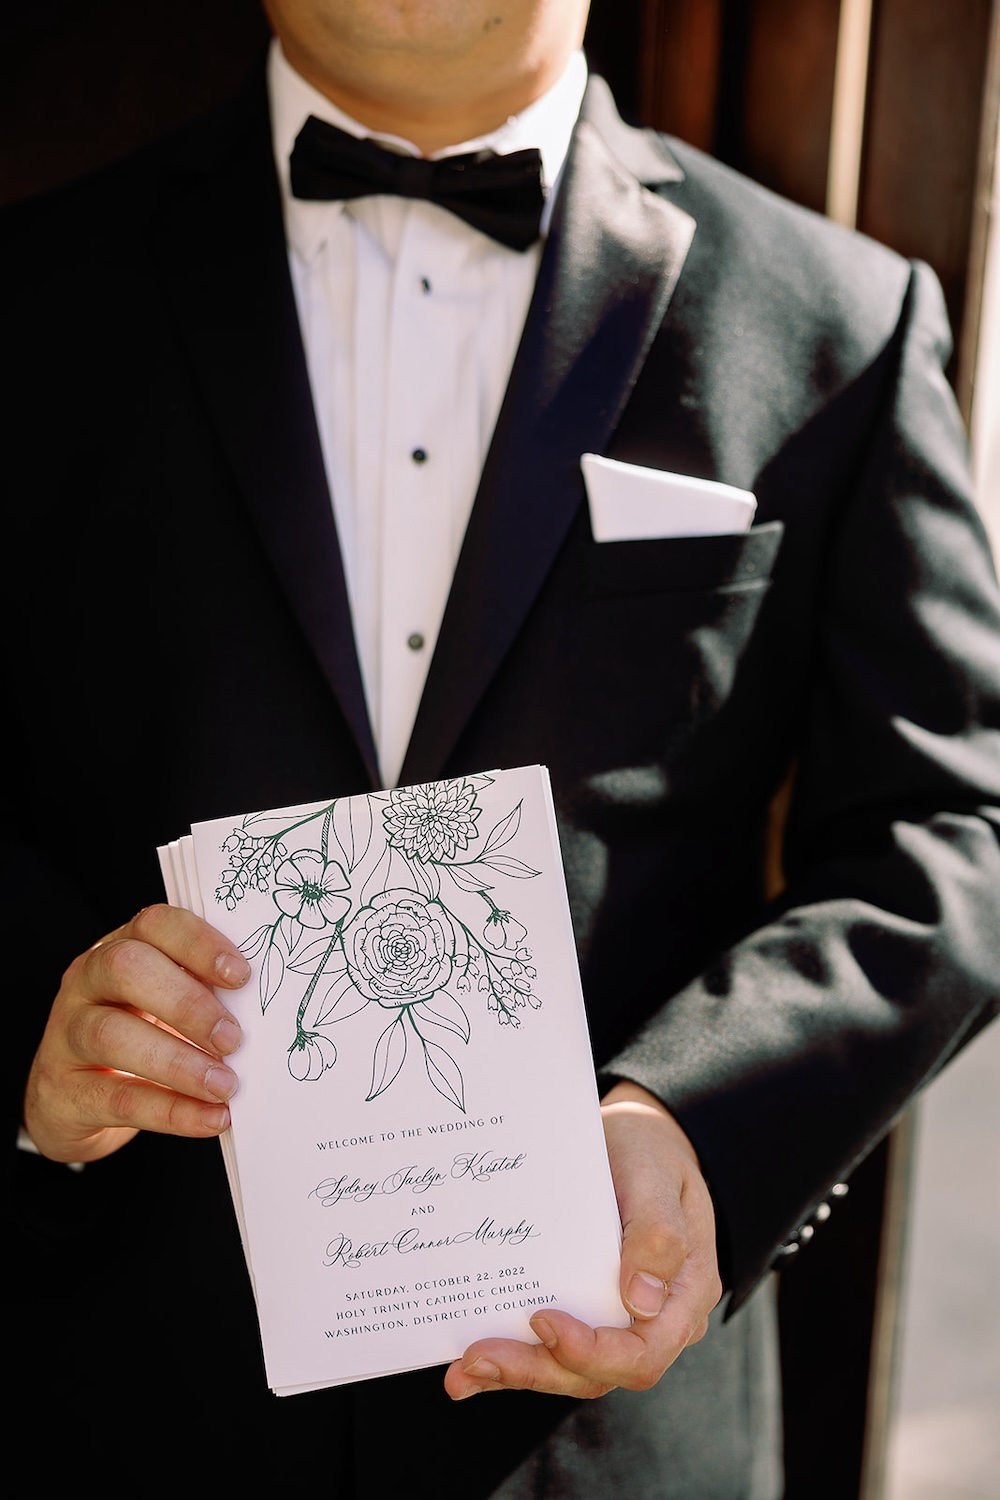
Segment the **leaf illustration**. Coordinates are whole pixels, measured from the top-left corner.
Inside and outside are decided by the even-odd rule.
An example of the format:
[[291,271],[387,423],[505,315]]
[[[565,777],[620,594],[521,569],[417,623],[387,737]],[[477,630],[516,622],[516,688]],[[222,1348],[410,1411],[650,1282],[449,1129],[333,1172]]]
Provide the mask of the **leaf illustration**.
[[241,951],[247,960],[251,961],[259,955],[268,941],[272,929],[269,924],[264,924],[253,932],[244,942],[241,946]]
[[372,834],[372,822],[371,809],[367,798],[344,798],[338,800],[333,806],[333,824],[334,834],[344,854],[346,870],[351,871],[363,860],[370,846]]
[[277,944],[272,940],[267,950],[262,964],[259,982],[259,987],[262,1013],[266,1010],[271,1001],[277,993],[283,981],[285,969],[285,960]]
[[424,892],[430,900],[437,900],[440,894],[440,876],[437,866],[433,864],[425,864],[419,860],[411,862],[406,861],[414,878],[415,885]]
[[490,869],[515,878],[531,878],[537,876],[540,872],[530,867],[523,862],[510,856],[492,854],[481,861]]
[[342,949],[338,948],[331,954],[329,936],[323,936],[310,943],[302,952],[297,955],[294,963],[290,963],[289,967],[292,972],[311,975],[318,972],[333,973],[343,969],[346,962]]
[[325,992],[320,1002],[321,1012],[312,1024],[316,1026],[325,1023],[339,1022],[356,1013],[370,1003],[370,999],[355,988],[346,970],[337,977]]
[[500,848],[514,837],[519,827],[521,816],[522,803],[519,802],[506,817],[497,823],[489,835],[480,857],[484,859],[487,854]]
[[470,1036],[470,1024],[467,1014],[459,1002],[443,991],[435,994],[432,999],[411,1006],[411,1015],[415,1021],[422,1021],[442,1027],[458,1036],[467,1044]]
[[454,1060],[443,1047],[422,1038],[426,1069],[430,1082],[437,1092],[454,1104],[464,1113],[464,1081],[460,1070]]
[[254,837],[276,837],[284,834],[292,827],[299,827],[324,811],[327,804],[315,803],[277,816],[269,812],[248,815],[243,821],[244,828],[253,830]]
[[360,904],[369,905],[373,897],[390,888],[389,876],[391,864],[391,850],[387,844],[375,867],[364,883],[360,895]]
[[329,845],[332,821],[333,808],[332,806],[327,809],[323,822],[320,841],[320,847],[324,860],[329,860],[330,856],[330,852]]
[[494,784],[494,777],[484,773],[464,777],[464,781],[478,790]]
[[377,1042],[373,1058],[373,1069],[371,1087],[365,1102],[373,1100],[392,1084],[401,1069],[406,1053],[406,1035],[403,1023],[403,1015],[401,1011],[396,1019],[386,1028]]
[[494,889],[494,887],[486,882],[481,872],[481,866],[475,863],[464,865],[449,865],[443,866],[459,889],[471,893]]
[[304,931],[294,919],[286,915],[282,915],[276,927],[276,932],[282,939],[289,957],[294,952],[296,945],[301,939]]

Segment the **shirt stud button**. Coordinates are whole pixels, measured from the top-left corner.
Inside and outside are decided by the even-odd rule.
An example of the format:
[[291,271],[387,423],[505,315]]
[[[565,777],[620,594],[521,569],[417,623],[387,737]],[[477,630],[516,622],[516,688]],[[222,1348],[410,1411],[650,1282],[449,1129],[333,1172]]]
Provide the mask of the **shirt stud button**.
[[407,638],[407,645],[414,652],[419,651],[424,647],[425,641],[425,637],[420,632],[413,632]]
[[422,292],[428,295],[431,291],[431,281],[425,276],[420,278],[419,284]]
[[426,450],[420,447],[418,447],[411,451],[411,458],[414,463],[421,465],[426,462],[428,456]]

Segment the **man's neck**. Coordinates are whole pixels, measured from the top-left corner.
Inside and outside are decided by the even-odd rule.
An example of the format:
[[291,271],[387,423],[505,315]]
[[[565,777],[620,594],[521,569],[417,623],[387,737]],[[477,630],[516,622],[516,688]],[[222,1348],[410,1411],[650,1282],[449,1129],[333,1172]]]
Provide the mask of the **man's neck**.
[[561,69],[550,78],[546,72],[535,85],[516,91],[504,91],[495,98],[484,98],[444,108],[440,103],[425,106],[417,98],[404,105],[398,98],[390,103],[330,82],[309,66],[309,59],[285,48],[287,60],[311,85],[374,134],[397,137],[412,142],[424,157],[428,157],[450,146],[489,134],[540,97],[560,76]]
[[[578,0],[491,0],[488,22],[475,22],[480,0],[463,0],[459,7],[438,5],[438,31],[426,24],[409,36],[401,21],[391,29],[383,17],[382,29],[359,25],[366,7],[327,5],[322,28],[300,7],[276,0],[267,6],[287,61],[309,83],[371,132],[404,138],[427,156],[454,144],[485,136],[528,107],[557,82],[580,43],[586,7]],[[449,9],[454,19],[450,28],[442,24]],[[504,25],[504,7],[516,13]],[[520,11],[530,14],[530,27]]]

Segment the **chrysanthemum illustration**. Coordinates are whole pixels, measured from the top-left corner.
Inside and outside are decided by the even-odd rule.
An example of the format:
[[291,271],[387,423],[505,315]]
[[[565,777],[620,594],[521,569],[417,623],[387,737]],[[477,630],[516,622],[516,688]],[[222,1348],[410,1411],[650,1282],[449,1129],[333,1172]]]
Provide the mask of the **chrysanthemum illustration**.
[[306,927],[320,929],[339,921],[349,909],[350,901],[340,893],[349,890],[349,881],[339,862],[326,860],[320,850],[304,849],[296,852],[282,863],[275,873],[273,899],[281,912]]
[[460,778],[449,781],[393,790],[383,816],[389,845],[425,864],[452,860],[457,852],[465,851],[476,836],[475,824],[480,814],[473,783]]

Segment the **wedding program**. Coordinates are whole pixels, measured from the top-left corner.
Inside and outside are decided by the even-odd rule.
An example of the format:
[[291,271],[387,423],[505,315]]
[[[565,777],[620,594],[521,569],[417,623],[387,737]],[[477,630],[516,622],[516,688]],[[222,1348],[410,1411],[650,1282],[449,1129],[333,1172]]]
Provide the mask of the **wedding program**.
[[241,1080],[222,1147],[257,1306],[268,1383],[279,1395],[451,1361],[482,1336],[535,1340],[528,1319],[550,1305],[598,1326],[627,1326],[618,1290],[620,1226],[607,1159],[549,781],[544,767],[528,767],[201,823],[159,853],[169,901],[198,912],[237,943],[253,966],[251,984],[226,1003],[237,1008],[246,1040],[231,1061]]

